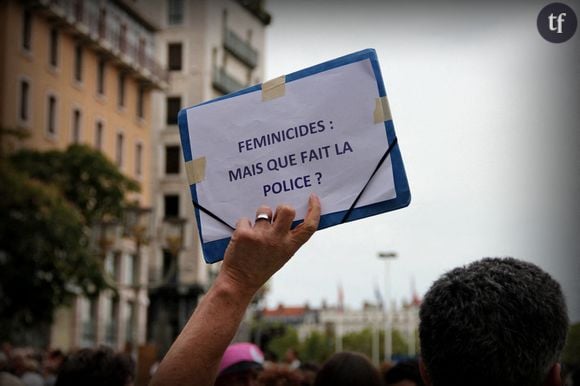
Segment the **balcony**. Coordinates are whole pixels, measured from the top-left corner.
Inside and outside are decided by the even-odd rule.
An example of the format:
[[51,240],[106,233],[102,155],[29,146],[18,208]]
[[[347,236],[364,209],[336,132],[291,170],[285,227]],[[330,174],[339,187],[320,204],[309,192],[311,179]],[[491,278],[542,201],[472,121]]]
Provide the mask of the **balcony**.
[[107,17],[99,8],[95,7],[95,3],[89,1],[57,0],[38,0],[34,2],[48,18],[67,31],[85,41],[85,45],[90,47],[146,84],[152,87],[162,89],[168,87],[169,73],[157,63],[153,56],[147,52],[144,38],[135,43],[136,34],[131,34],[130,30],[122,26],[111,17]]
[[224,39],[224,48],[253,70],[256,67],[258,58],[258,53],[249,43],[244,41],[234,32],[226,28]]
[[212,84],[214,88],[223,93],[228,94],[239,90],[245,87],[245,85],[241,83],[234,78],[229,75],[223,68],[214,67],[213,72]]

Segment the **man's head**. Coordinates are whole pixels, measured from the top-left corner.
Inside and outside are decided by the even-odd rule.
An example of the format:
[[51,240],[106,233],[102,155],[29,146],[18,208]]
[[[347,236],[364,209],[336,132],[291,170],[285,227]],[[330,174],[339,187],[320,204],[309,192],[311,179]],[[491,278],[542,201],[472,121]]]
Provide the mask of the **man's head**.
[[510,258],[487,258],[466,266],[454,269],[445,274],[434,283],[426,295],[420,311],[420,332],[422,363],[432,386],[472,385],[535,386],[543,385],[552,372],[564,345],[568,326],[567,312],[564,298],[559,284],[546,273],[535,265]]

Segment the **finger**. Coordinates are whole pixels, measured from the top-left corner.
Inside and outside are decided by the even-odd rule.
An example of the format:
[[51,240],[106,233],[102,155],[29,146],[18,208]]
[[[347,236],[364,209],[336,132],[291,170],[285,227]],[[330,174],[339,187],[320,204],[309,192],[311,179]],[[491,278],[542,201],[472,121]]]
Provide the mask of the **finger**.
[[312,235],[317,229],[319,224],[321,212],[321,205],[319,197],[316,194],[312,193],[309,200],[309,204],[307,213],[303,222],[293,230],[293,235],[300,245],[304,244]]
[[249,219],[244,217],[243,217],[239,219],[236,224],[236,230],[240,229],[240,230],[244,229],[248,229],[251,228],[251,223]]
[[291,226],[296,214],[295,209],[287,205],[281,205],[277,207],[273,224],[276,232],[282,233],[290,231]]
[[[256,219],[254,223],[254,227],[267,227],[271,223],[273,215],[272,214],[272,210],[269,206],[262,205],[257,209],[256,214]],[[262,215],[266,215],[269,219],[259,219],[257,218]]]

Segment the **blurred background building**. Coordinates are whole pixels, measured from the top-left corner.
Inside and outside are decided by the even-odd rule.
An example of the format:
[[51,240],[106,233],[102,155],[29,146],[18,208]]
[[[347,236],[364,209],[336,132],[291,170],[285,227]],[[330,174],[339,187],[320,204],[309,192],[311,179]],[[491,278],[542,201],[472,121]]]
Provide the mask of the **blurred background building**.
[[[166,88],[167,74],[157,63],[155,56],[155,38],[158,28],[133,8],[120,1],[46,1],[4,1],[0,4],[1,30],[0,43],[3,59],[0,63],[0,127],[21,130],[25,137],[2,137],[2,150],[7,151],[28,148],[43,150],[62,149],[73,143],[87,144],[103,152],[122,172],[140,183],[142,191],[127,198],[136,203],[134,220],[144,221],[152,202],[153,173],[151,165],[153,119],[151,106],[152,90]],[[78,297],[70,307],[60,309],[56,314],[49,345],[66,349],[105,343],[117,349],[144,343],[146,335],[147,287],[147,271],[150,248],[143,243],[144,229],[137,221],[123,228],[121,222],[96,224],[95,233],[108,275],[117,285],[118,293],[106,292],[93,299]]]
[[217,270],[203,262],[183,161],[177,124],[178,110],[264,80],[264,37],[270,18],[261,1],[207,0],[124,1],[120,0],[50,0],[24,1],[8,0],[0,2],[0,52],[4,53],[0,65],[0,127],[14,129],[26,136],[0,136],[0,147],[5,153],[24,148],[43,150],[62,149],[73,143],[86,144],[101,151],[126,175],[140,182],[141,191],[127,198],[136,205],[128,210],[123,219],[105,219],[94,227],[93,243],[102,258],[104,270],[117,289],[90,299],[80,296],[71,305],[57,311],[47,344],[66,350],[103,344],[137,354],[139,347],[149,347],[149,361],[167,349],[185,323]]
[[151,270],[149,292],[150,301],[148,339],[155,342],[160,352],[165,352],[184,325],[197,304],[200,295],[204,293],[217,271],[217,267],[206,265],[203,260],[180,144],[177,116],[179,110],[263,81],[264,65],[265,30],[270,21],[270,16],[264,9],[261,1],[203,0],[173,0],[165,1],[143,0],[134,3],[158,21],[161,29],[156,36],[157,53],[160,61],[169,71],[168,87],[162,92],[156,92],[153,96],[153,172],[157,183],[154,188],[154,215],[161,230],[151,261]]

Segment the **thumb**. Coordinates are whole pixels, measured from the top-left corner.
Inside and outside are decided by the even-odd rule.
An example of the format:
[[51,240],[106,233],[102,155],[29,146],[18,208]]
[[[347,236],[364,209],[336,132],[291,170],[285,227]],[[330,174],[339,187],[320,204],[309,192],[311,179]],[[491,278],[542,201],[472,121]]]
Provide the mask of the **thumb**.
[[314,233],[317,229],[319,224],[321,212],[321,205],[319,197],[315,194],[313,192],[310,196],[309,201],[308,210],[303,222],[296,227],[292,232],[292,236],[297,242],[297,249],[305,243]]

